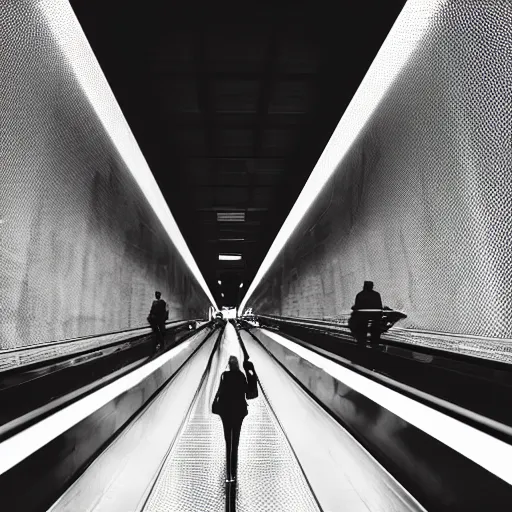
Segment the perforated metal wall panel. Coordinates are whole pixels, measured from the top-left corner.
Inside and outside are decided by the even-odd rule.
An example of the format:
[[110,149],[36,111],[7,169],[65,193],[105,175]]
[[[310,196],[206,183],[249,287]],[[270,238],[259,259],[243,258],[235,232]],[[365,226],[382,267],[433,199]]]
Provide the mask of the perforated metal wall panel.
[[[356,140],[347,148],[340,148],[338,167],[247,304],[257,313],[314,318],[337,318],[348,312],[364,280],[373,280],[386,305],[404,311],[409,317],[400,325],[414,329],[512,339],[512,3],[508,0],[425,1],[411,0],[406,5],[410,18],[399,18],[393,29],[403,43],[389,47],[376,60],[387,63],[381,74],[372,74],[361,99],[361,113],[372,94],[383,94],[379,102],[359,125],[355,117]],[[396,66],[406,49],[404,42],[417,40],[406,62]]]
[[[158,288],[170,305],[170,320],[206,316],[208,302],[131,174],[127,158],[114,143],[109,125],[119,123],[120,110],[111,108],[104,98],[103,83],[90,65],[92,53],[69,4],[65,0],[25,1],[4,0],[0,9],[0,349],[108,332],[144,325],[154,291]],[[128,151],[134,154],[139,148],[123,126],[119,130]],[[83,86],[85,79],[92,85],[86,92]],[[102,106],[101,114],[92,99]]]

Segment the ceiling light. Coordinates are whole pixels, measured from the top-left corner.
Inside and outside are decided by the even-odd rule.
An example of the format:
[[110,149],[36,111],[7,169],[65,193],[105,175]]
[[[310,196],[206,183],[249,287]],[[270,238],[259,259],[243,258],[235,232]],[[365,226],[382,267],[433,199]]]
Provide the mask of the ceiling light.
[[385,40],[321,155],[304,187],[269,250],[240,305],[239,314],[243,311],[249,299],[279,254],[299,223],[326,183],[345,157],[355,141],[365,127],[368,121],[400,73],[419,43],[436,20],[436,14],[446,0],[409,0],[405,5]]
[[217,212],[217,221],[222,222],[244,222],[245,220],[245,212]]
[[238,261],[242,259],[242,256],[239,254],[219,254],[219,260],[222,261]]
[[72,69],[76,80],[120,156],[164,228],[177,251],[182,257],[193,275],[214,307],[216,303],[176,223],[174,218],[127,122],[70,4],[67,0],[46,0],[38,4],[61,52],[65,55],[67,63]]
[[221,293],[221,297],[224,298],[224,293]]
[[222,281],[220,280],[218,280],[218,284],[221,285],[222,285]]
[[237,241],[243,241],[246,239],[244,238],[220,238],[219,241],[228,241],[232,242]]
[[243,282],[241,283],[240,284],[239,288],[243,288]]

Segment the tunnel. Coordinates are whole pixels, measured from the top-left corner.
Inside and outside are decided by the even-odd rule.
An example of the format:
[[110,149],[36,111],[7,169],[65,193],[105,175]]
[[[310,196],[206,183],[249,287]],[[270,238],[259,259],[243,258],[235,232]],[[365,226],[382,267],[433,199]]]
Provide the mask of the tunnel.
[[336,3],[138,2],[87,0],[4,0],[0,9],[0,510],[11,512],[389,512],[505,511],[511,507],[512,486],[512,6],[509,0],[366,0]]

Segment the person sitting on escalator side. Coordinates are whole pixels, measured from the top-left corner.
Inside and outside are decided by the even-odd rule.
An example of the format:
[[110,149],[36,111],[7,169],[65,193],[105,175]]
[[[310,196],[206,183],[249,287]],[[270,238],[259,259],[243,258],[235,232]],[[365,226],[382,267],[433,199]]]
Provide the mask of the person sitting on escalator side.
[[367,340],[368,331],[370,331],[372,344],[380,342],[381,326],[380,326],[382,315],[382,302],[380,294],[373,289],[373,282],[365,280],[363,290],[356,295],[354,307],[352,307],[354,318],[354,323],[357,341],[364,344]]
[[220,312],[217,312],[215,316],[215,319],[214,324],[216,328],[221,328],[225,326],[225,322],[223,316],[224,315]]

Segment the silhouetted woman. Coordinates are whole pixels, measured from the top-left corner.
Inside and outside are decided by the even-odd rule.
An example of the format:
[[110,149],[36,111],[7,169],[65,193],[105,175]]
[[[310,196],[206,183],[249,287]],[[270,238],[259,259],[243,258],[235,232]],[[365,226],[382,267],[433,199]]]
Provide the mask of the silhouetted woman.
[[246,399],[247,385],[246,375],[240,369],[238,359],[234,356],[230,356],[229,361],[229,371],[222,372],[219,388],[215,400],[217,402],[216,409],[222,420],[226,445],[227,477],[227,482],[234,482],[237,471],[237,457],[240,434],[242,423],[248,412]]

